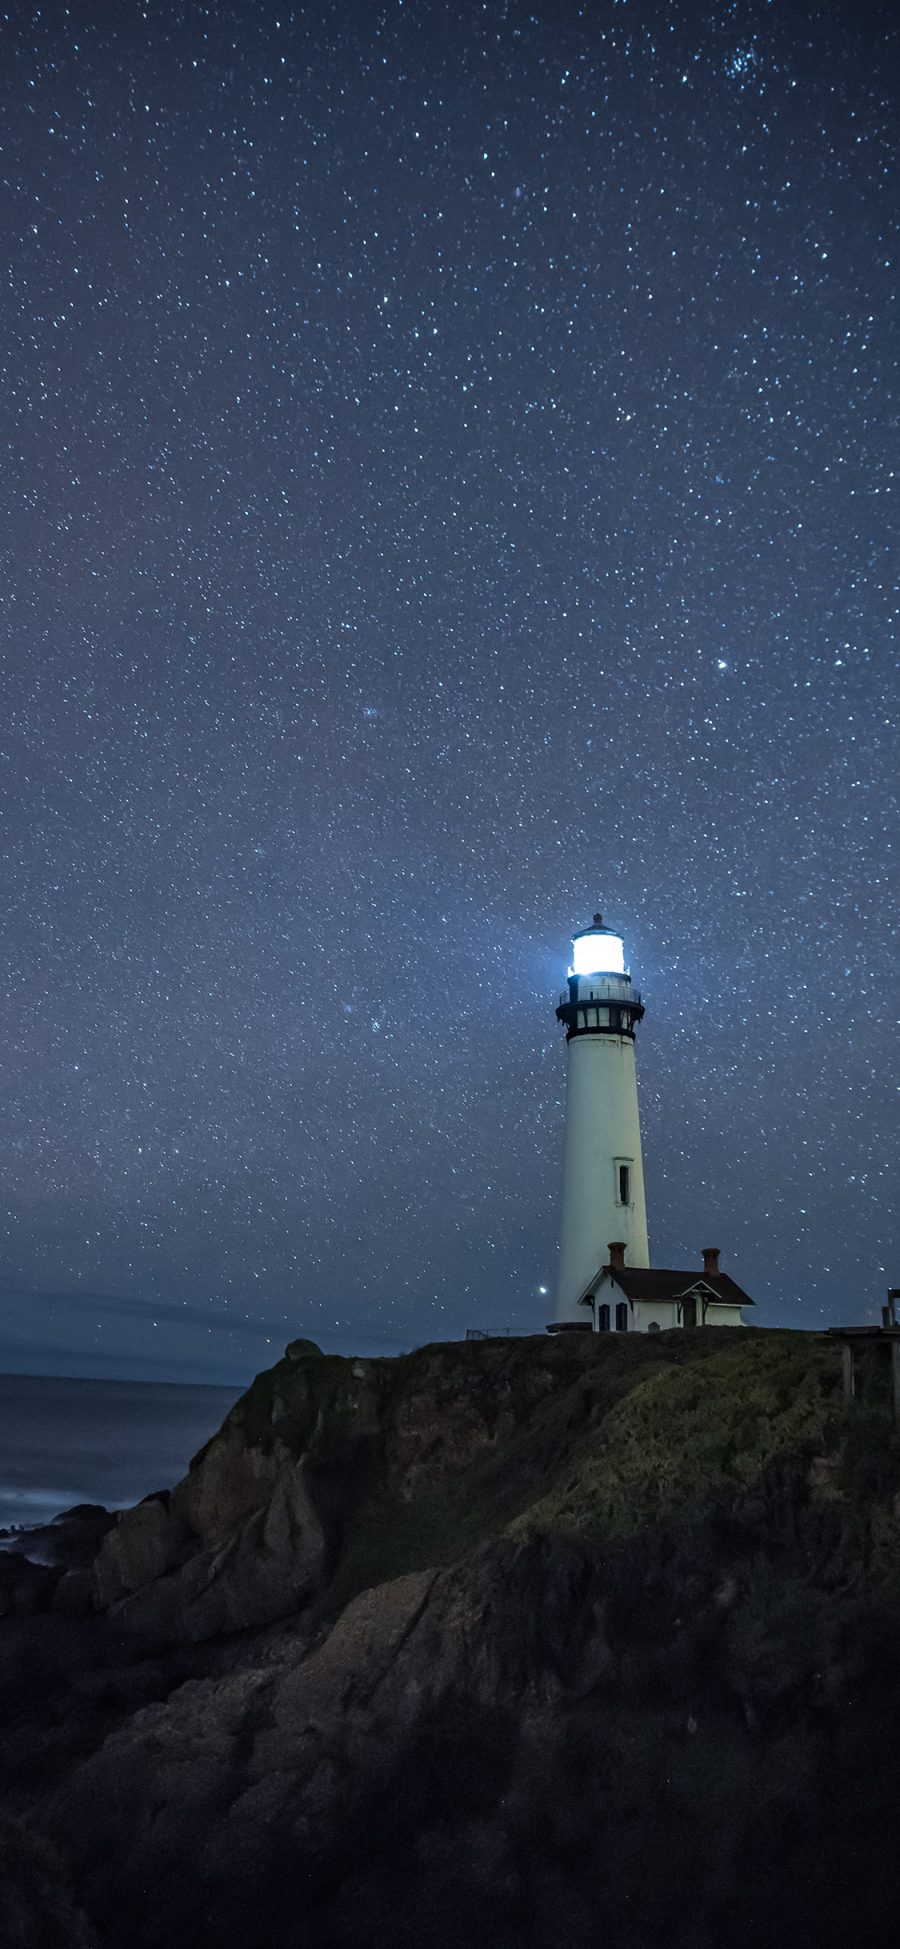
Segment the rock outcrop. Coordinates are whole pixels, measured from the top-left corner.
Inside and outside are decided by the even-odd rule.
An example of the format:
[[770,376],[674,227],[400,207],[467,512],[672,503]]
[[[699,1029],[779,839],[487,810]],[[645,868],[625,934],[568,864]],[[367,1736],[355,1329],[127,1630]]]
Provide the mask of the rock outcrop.
[[81,1504],[61,1513],[53,1522],[34,1527],[0,1531],[0,1617],[28,1615],[54,1604],[68,1610],[90,1610],[93,1586],[88,1573],[103,1539],[115,1522],[113,1515],[98,1505]]
[[582,1338],[431,1348],[401,1361],[333,1361],[300,1344],[248,1391],[175,1491],[121,1515],[103,1539],[90,1574],[94,1616],[71,1620],[51,1610],[6,1626],[13,1726],[4,1756],[8,1811],[59,1864],[75,1917],[103,1948],[204,1949],[444,1949],[479,1940],[506,1949],[574,1948],[750,1949],[792,1937],[828,1945],[892,1941],[900,1872],[884,1842],[883,1810],[894,1803],[900,1710],[900,1454],[882,1374],[873,1364],[851,1409],[842,1400],[838,1351],[813,1335],[692,1333],[641,1340]]
[[405,1362],[327,1359],[308,1341],[294,1341],[279,1366],[257,1380],[175,1490],[121,1513],[104,1540],[93,1569],[94,1600],[132,1630],[171,1644],[214,1638],[298,1612],[322,1589],[358,1519],[376,1511],[418,1502],[483,1456],[499,1452],[529,1410],[565,1383],[570,1369],[560,1350],[543,1341],[531,1344],[531,1359],[472,1359],[469,1353],[426,1352]]
[[98,1609],[114,1607],[123,1625],[170,1644],[204,1639],[266,1623],[299,1608],[321,1582],[324,1545],[322,1530],[306,1487],[303,1460],[275,1440],[269,1450],[246,1446],[235,1428],[214,1442],[197,1468],[170,1495],[153,1497],[123,1514],[105,1538],[93,1569],[93,1595]]

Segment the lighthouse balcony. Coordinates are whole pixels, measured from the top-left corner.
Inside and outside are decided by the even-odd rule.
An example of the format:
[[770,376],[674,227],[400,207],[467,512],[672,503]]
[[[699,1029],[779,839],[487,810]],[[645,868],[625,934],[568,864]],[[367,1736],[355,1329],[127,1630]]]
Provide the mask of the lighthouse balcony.
[[559,993],[559,1009],[568,1007],[576,1003],[580,1006],[586,1003],[614,1004],[618,1007],[625,1005],[643,1013],[642,994],[628,984],[627,992],[623,993],[622,977],[617,984],[596,980],[589,984],[580,978],[576,994],[570,988]]

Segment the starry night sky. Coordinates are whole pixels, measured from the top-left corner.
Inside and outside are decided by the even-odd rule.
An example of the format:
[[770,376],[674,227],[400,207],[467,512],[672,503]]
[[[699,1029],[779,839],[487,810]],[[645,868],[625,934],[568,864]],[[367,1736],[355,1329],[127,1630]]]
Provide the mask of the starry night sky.
[[573,931],[599,906],[621,933],[648,1010],[637,1048],[653,1262],[697,1267],[706,1243],[758,1302],[757,1321],[811,1327],[870,1316],[900,1275],[896,1062],[896,408],[900,26],[894,5],[532,0],[198,4],[50,4],[7,17],[0,68],[3,261],[3,933],[0,1364],[13,1369],[246,1378],[300,1332],[338,1350],[384,1351],[480,1325],[540,1328],[552,1314],[566,1054],[554,1013]]

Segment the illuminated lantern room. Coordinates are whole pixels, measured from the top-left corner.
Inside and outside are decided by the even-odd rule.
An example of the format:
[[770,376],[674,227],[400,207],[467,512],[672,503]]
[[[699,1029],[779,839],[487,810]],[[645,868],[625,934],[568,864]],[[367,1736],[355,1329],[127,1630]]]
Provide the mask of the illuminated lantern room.
[[610,929],[603,926],[602,915],[595,912],[591,926],[580,931],[573,939],[573,953],[572,964],[568,970],[569,976],[588,976],[594,974],[614,974],[621,975],[625,974],[624,946],[622,938]]

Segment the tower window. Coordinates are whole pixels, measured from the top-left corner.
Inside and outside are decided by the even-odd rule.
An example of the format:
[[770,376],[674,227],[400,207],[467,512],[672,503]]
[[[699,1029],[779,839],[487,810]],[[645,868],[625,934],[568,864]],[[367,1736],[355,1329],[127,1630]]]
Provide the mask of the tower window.
[[617,1166],[618,1194],[618,1202],[622,1205],[628,1205],[631,1201],[631,1166],[620,1162]]
[[615,1317],[616,1331],[627,1331],[628,1327],[628,1308],[626,1302],[621,1302],[616,1305]]

